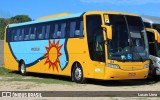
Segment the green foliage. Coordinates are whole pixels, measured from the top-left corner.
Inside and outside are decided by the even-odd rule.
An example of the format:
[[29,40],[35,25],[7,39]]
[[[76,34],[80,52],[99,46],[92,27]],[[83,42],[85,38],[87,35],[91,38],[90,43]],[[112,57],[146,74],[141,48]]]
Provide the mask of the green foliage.
[[[35,75],[31,76],[33,75],[29,76],[23,76],[14,71],[8,70],[0,66],[0,73],[1,83],[2,81],[6,82],[4,81],[11,82],[16,82],[14,81],[23,82],[30,82],[48,84],[67,84],[69,85],[76,84],[70,81],[67,81],[67,78],[57,79],[59,78],[54,79],[53,76],[54,75],[47,75],[47,73],[45,77],[45,74],[36,74],[32,73]],[[30,74],[32,74],[31,72]],[[59,77],[61,77],[60,75]]]
[[31,18],[26,15],[16,15],[18,16],[11,17],[11,23],[20,23],[24,22],[31,21]]
[[3,39],[4,37],[5,28],[8,24],[19,23],[30,21],[33,20],[27,15],[17,15],[8,19],[2,18],[0,18],[0,39]]

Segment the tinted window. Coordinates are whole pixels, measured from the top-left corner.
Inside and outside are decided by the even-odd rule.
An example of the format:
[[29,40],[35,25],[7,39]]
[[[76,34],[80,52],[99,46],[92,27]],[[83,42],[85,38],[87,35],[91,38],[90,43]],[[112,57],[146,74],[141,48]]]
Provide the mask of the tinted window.
[[94,15],[90,16],[87,16],[87,23],[86,21],[87,25],[87,35],[88,45],[90,56],[91,59],[97,61],[103,61],[104,63],[105,59],[104,48],[103,40],[104,42],[103,36],[103,32],[101,27],[102,23],[102,20],[100,15]]
[[83,36],[83,21],[79,20],[81,19],[74,18],[74,19],[61,20],[61,21],[50,22],[38,24],[23,26],[17,28],[17,27],[10,30],[12,31],[7,31],[7,33],[11,33],[10,35],[11,39],[8,38],[9,34],[7,34],[6,40],[15,41],[20,41],[24,40],[25,41],[39,39],[39,40],[46,39],[55,38],[53,39],[58,38],[74,37],[78,37]]
[[80,21],[80,36],[83,36],[83,21]]
[[24,33],[24,29],[19,29],[19,35],[18,39],[19,41],[23,40]]
[[31,32],[31,28],[29,27],[27,27],[26,29],[25,27],[25,31],[24,40],[29,40],[31,38],[29,36]]
[[151,28],[151,24],[146,22],[144,22],[145,27],[147,28]]
[[6,33],[7,31],[6,36],[6,41],[8,42],[12,41],[12,29],[8,28],[7,29]]
[[31,30],[30,36],[30,40],[34,40],[36,37],[36,27],[32,27]]
[[49,38],[50,30],[50,25],[48,25],[46,26],[45,39],[48,39]]
[[70,22],[70,35],[68,36],[73,37],[74,37],[74,35],[76,27],[76,22]]
[[16,41],[18,41],[18,36],[19,36],[18,32],[20,31],[16,30],[15,31],[13,40]]
[[38,26],[37,29],[37,33],[38,39],[43,39],[43,33],[45,29],[45,27],[43,26]]
[[156,29],[160,34],[160,24],[153,24],[153,28]]
[[76,21],[71,21],[70,24],[70,32],[69,30],[70,34],[69,32],[69,37],[79,37],[83,36],[83,21],[78,21],[80,20]]
[[66,23],[62,23],[61,26],[61,33],[60,36],[61,34],[60,38],[64,38],[66,33]]
[[53,38],[58,38],[59,37],[61,33],[60,32],[60,27],[57,23],[56,25],[55,23],[54,30]]

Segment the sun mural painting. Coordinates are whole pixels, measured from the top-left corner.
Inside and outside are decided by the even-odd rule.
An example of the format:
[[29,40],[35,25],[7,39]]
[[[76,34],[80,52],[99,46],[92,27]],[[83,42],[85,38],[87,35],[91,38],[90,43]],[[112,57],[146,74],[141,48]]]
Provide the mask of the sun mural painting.
[[44,56],[46,59],[46,60],[45,64],[49,64],[49,69],[52,67],[54,71],[54,68],[56,68],[58,72],[58,68],[58,67],[60,63],[59,57],[62,55],[60,51],[61,47],[62,49],[63,44],[61,45],[59,44],[60,40],[59,39],[56,43],[54,39],[52,43],[49,39],[49,45],[50,46],[46,47],[45,46],[47,53],[44,54]]

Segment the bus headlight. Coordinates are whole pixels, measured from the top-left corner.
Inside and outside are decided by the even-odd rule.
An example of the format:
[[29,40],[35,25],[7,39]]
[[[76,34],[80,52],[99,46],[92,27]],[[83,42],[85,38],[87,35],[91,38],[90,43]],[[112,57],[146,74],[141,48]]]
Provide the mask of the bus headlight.
[[121,68],[119,66],[115,64],[111,64],[107,63],[106,66],[109,67],[119,69]]
[[145,68],[149,68],[149,64],[145,64],[144,67]]

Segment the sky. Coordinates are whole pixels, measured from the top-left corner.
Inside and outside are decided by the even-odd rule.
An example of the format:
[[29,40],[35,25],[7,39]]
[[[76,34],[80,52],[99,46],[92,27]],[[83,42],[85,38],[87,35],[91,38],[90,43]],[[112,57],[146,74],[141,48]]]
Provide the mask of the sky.
[[90,11],[97,10],[112,11],[116,11],[125,12],[143,15],[149,15],[156,16],[160,17],[160,0],[1,0],[0,5],[0,18],[9,18],[16,15],[28,15],[34,20],[41,17],[50,15],[55,14],[66,12],[76,13]]

